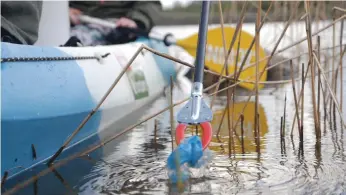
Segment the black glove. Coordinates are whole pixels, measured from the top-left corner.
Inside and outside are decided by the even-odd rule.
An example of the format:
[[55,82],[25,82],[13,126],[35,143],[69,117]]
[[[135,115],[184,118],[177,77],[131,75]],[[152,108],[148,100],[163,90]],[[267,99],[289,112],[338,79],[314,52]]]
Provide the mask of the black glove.
[[133,29],[135,28],[118,27],[117,28],[113,30],[106,36],[106,40],[111,44],[119,44],[126,43],[134,41],[140,36],[148,37],[148,32],[145,31],[139,28]]

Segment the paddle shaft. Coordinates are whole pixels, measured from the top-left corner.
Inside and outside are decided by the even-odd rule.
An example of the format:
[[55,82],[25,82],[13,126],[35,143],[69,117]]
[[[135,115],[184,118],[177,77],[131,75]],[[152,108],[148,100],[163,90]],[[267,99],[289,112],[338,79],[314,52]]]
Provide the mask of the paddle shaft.
[[202,6],[201,18],[199,26],[199,30],[198,41],[196,57],[196,64],[194,78],[194,82],[202,83],[203,79],[204,68],[205,56],[206,44],[207,40],[208,20],[209,15],[210,1],[203,1]]

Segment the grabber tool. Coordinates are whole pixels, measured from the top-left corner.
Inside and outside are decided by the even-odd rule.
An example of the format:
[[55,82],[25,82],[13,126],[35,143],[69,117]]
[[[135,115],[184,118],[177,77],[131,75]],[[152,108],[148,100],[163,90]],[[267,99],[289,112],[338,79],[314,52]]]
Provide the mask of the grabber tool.
[[202,9],[200,22],[199,27],[198,41],[194,77],[194,81],[191,93],[191,97],[187,103],[178,113],[177,117],[178,125],[176,129],[176,140],[177,146],[184,138],[184,133],[188,125],[200,125],[202,129],[202,146],[204,151],[207,148],[211,140],[212,136],[212,128],[210,122],[213,118],[213,114],[211,110],[208,106],[203,99],[203,77],[204,71],[205,53],[207,40],[208,20],[210,5],[210,1],[202,1]]

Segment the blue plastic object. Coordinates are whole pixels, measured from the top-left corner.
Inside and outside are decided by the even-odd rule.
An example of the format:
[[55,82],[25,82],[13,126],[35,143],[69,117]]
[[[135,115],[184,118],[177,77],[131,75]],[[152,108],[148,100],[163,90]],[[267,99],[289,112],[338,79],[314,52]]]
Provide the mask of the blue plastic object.
[[193,136],[183,140],[178,146],[170,155],[168,158],[167,163],[167,167],[169,171],[169,175],[170,179],[175,184],[178,180],[178,172],[180,169],[181,176],[180,181],[184,181],[189,178],[188,167],[199,168],[202,164],[198,162],[202,157],[203,156],[203,152],[202,143],[199,136]]

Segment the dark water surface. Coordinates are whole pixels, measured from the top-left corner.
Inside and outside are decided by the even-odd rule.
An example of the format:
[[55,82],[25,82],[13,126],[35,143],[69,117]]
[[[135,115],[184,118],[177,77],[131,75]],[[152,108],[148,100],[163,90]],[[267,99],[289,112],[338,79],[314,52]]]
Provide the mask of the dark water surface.
[[[192,177],[184,186],[183,193],[188,194],[346,194],[346,153],[345,149],[346,137],[338,112],[327,108],[325,118],[324,107],[321,102],[321,129],[322,133],[321,142],[316,142],[310,82],[308,82],[305,90],[304,111],[304,138],[303,147],[299,148],[297,121],[293,130],[293,140],[290,136],[295,108],[291,84],[287,84],[273,87],[269,86],[260,91],[259,103],[260,123],[260,147],[256,147],[253,130],[254,112],[254,99],[252,99],[244,111],[244,149],[238,139],[234,137],[234,150],[229,158],[228,142],[229,138],[227,120],[222,123],[219,139],[216,134],[226,102],[226,97],[218,97],[214,109],[213,130],[215,134],[209,148],[213,155],[212,161],[204,168],[191,171]],[[73,160],[48,175],[38,178],[36,182],[30,184],[24,189],[20,190],[21,194],[177,194],[182,190],[169,183],[166,166],[166,160],[171,151],[171,143],[169,111],[158,116],[158,125],[156,142],[154,138],[154,119],[145,123],[87,156]],[[246,102],[246,96],[238,96],[234,108],[233,124],[235,124]],[[153,104],[147,115],[166,107],[168,103],[166,98],[162,97]],[[285,136],[281,142],[280,135],[281,118],[284,114],[285,94],[287,94],[286,111]],[[29,177],[47,167],[43,165],[25,176]],[[241,140],[241,125],[237,124],[236,133]],[[343,89],[344,97],[343,110],[346,111],[346,93]],[[296,82],[296,90],[301,91],[300,82]],[[194,130],[190,129],[187,134],[194,134]],[[342,118],[346,119],[345,111]]]

